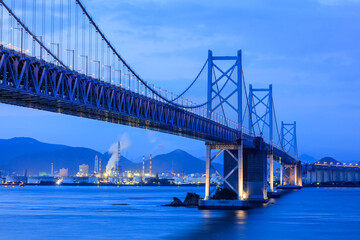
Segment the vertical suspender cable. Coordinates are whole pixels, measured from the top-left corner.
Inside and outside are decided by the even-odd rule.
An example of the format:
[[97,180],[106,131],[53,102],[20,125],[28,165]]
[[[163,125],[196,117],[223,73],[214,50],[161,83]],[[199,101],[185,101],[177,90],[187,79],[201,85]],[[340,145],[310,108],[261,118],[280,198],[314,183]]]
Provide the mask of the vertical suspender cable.
[[55,43],[54,34],[55,18],[55,3],[54,1],[56,0],[51,0],[51,44],[50,42],[51,46],[51,51],[54,52],[54,41]]
[[[11,22],[10,34],[11,36],[11,42],[10,42],[12,45],[13,46],[15,45],[14,34],[14,27],[15,27],[14,25],[15,21],[13,17],[10,15],[9,14],[10,18],[9,18]],[[15,15],[15,0],[12,0],[11,9],[14,13]]]
[[8,31],[7,37],[8,41],[7,44],[11,43],[11,16],[9,12],[8,23],[8,29],[7,27]]
[[104,57],[104,41],[102,38],[101,43],[101,65],[102,63],[101,69],[101,75],[103,76],[103,80],[105,80],[104,77],[105,77],[104,72],[104,68],[102,66],[103,66],[105,62]]
[[[32,15],[32,19],[33,31],[35,35],[37,35],[36,28],[36,0],[33,0],[33,6]],[[36,57],[36,49],[35,40],[33,37],[32,46],[32,52],[34,57]]]
[[89,64],[89,73],[93,72],[91,71],[92,67],[92,64],[90,64],[92,59],[92,27],[90,22],[89,24],[89,46],[88,44],[89,48],[89,53],[88,51],[89,57],[89,61],[91,61],[87,64]]
[[[77,59],[78,55],[78,12],[77,5],[76,3],[74,7],[75,15],[75,51],[74,56],[75,54],[75,59]],[[74,63],[74,67],[75,71],[78,71],[78,66],[77,61],[73,61],[76,63]]]
[[86,56],[85,51],[85,32],[86,28],[85,23],[85,17],[83,13],[82,15],[82,52],[83,58],[82,56],[83,64],[83,71],[84,69],[83,73],[86,74],[86,59],[85,54]]
[[0,3],[0,46],[2,49],[3,45],[3,7],[1,1]]
[[[21,21],[26,22],[26,1],[28,0],[23,0],[22,5],[22,18],[23,20]],[[19,40],[22,41],[23,41],[24,49],[27,49],[27,41],[24,39],[26,39],[25,34],[27,33],[23,30],[25,29],[22,30],[24,35],[20,37],[23,38]]]
[[[46,0],[42,0],[42,43],[44,44],[46,41],[45,28],[46,26],[45,27],[45,22],[46,6]],[[41,56],[41,60],[44,57],[46,56]],[[43,52],[41,51],[40,51],[41,53]]]
[[[67,46],[68,52],[71,48],[71,0],[68,0],[68,13],[67,17],[68,21],[68,25],[67,28],[68,26],[67,41]],[[70,52],[67,53],[68,59],[68,64],[69,66],[72,65],[70,58]]]
[[60,27],[59,32],[59,58],[63,60],[62,58],[63,46],[63,27],[64,29],[63,23],[64,19],[63,18],[63,0],[60,0],[60,16],[59,29]]

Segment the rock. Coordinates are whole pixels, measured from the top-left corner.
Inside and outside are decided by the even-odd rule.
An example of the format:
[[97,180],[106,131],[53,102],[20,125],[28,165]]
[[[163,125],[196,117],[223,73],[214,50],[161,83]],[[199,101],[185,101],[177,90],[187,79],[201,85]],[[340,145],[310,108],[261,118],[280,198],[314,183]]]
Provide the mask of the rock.
[[164,206],[168,206],[177,207],[184,206],[184,205],[181,200],[175,197],[173,197],[173,202],[169,203],[171,204],[161,205]]
[[232,190],[227,188],[218,188],[212,198],[212,199],[221,200],[236,200],[238,198],[236,193]]
[[190,207],[194,207],[198,206],[198,204],[200,196],[198,194],[194,193],[187,193],[187,195],[183,203],[184,206]]

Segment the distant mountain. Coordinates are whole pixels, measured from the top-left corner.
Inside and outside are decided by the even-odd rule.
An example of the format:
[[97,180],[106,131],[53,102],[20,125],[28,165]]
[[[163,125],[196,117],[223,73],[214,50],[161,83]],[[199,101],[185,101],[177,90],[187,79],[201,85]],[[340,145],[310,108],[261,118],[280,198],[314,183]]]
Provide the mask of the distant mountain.
[[301,154],[299,158],[302,162],[306,162],[313,163],[319,160],[307,154],[302,154],[302,156]]
[[[62,145],[43,143],[31,138],[12,138],[14,139],[0,140],[0,150],[1,154],[0,163],[0,169],[4,170],[8,172],[24,173],[25,169],[27,170],[28,174],[36,175],[40,172],[50,173],[51,169],[51,163],[54,163],[54,171],[59,171],[60,168],[69,168],[69,174],[76,174],[79,169],[79,165],[84,164],[88,164],[91,172],[94,168],[94,160],[96,155],[102,159],[102,169],[105,169],[107,163],[110,156],[109,154],[103,154],[90,148],[72,147]],[[120,161],[132,165],[134,164],[123,156]]]
[[340,162],[331,157],[325,157],[323,158],[318,161],[317,162],[317,163],[324,164],[324,163],[327,164],[333,163],[334,164],[340,163]]
[[[15,172],[20,174],[27,170],[28,174],[36,175],[40,172],[50,173],[51,169],[51,163],[54,163],[54,171],[58,171],[62,168],[69,168],[69,174],[76,174],[79,169],[79,165],[84,164],[89,165],[89,170],[92,172],[94,168],[94,160],[96,155],[102,159],[102,169],[104,170],[108,161],[111,156],[109,153],[101,153],[92,149],[79,147],[71,147],[63,145],[43,143],[31,138],[14,138],[5,140],[0,139],[0,169],[8,173]],[[205,172],[205,161],[199,159],[182,150],[176,150],[169,153],[160,155],[153,157],[152,172],[154,173],[171,172],[173,168],[175,173],[201,173]],[[122,170],[142,171],[142,163],[135,163],[121,155],[120,165]],[[223,168],[221,164],[214,163],[214,165],[221,174]],[[149,171],[149,160],[146,160],[146,171]]]

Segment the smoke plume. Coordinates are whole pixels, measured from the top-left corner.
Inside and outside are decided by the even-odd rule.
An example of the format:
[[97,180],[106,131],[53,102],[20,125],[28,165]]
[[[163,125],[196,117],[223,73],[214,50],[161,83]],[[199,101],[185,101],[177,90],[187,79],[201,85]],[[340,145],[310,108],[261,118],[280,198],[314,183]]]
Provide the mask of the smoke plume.
[[[111,154],[111,156],[107,164],[106,168],[106,172],[110,172],[113,169],[115,169],[117,159],[118,151],[118,142],[116,142],[112,144],[108,151],[109,154]],[[125,133],[121,136],[120,140],[121,144],[121,152],[131,146],[131,142],[128,135]],[[121,160],[120,162],[120,167],[121,165]]]

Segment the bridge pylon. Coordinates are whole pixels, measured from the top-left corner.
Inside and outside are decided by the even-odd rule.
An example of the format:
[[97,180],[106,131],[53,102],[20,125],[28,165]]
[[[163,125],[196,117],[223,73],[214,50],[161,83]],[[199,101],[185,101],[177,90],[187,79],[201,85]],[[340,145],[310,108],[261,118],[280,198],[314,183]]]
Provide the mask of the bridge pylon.
[[[243,121],[242,116],[242,54],[240,49],[235,56],[214,56],[211,50],[208,51],[208,69],[207,114],[209,119],[215,111],[221,109],[225,119],[227,119],[225,115],[225,108],[230,109],[226,113],[237,118],[235,121],[240,134],[237,138],[237,142],[206,142],[206,175],[205,198],[199,201],[199,209],[240,209],[248,207],[247,196],[244,190],[244,176],[243,155],[242,132],[242,125]],[[216,187],[211,190],[211,170],[221,178],[220,183],[221,188]],[[212,165],[213,161],[222,156],[224,168],[222,172],[218,170]],[[229,198],[219,196],[220,189],[226,189],[232,191],[234,195]],[[217,62],[232,62],[230,67],[225,69]],[[231,92],[222,91],[226,85],[231,86]],[[220,72],[220,76],[216,79],[215,71]],[[218,190],[217,191],[213,197],[214,190]],[[219,100],[216,104],[214,100]],[[225,122],[229,127],[229,122]],[[218,85],[222,82],[223,86]],[[214,155],[211,152],[216,151]]]
[[[280,171],[281,171],[280,176],[280,185],[276,188],[281,189],[298,189],[302,187],[302,171],[301,162],[299,161],[293,164],[283,164],[280,159],[281,168]],[[297,145],[296,124],[296,120],[292,123],[287,123],[281,122],[281,146],[285,152],[293,155],[297,160],[298,156]]]
[[[255,136],[267,137],[269,141],[269,147],[267,156],[268,160],[268,167],[269,194],[272,194],[274,191],[274,166],[273,143],[273,94],[273,90],[271,83],[268,88],[254,88],[250,83],[249,90],[249,122],[248,120],[249,127],[253,132]],[[267,135],[264,131],[268,131]]]

